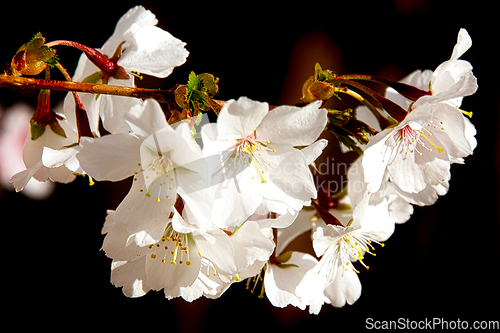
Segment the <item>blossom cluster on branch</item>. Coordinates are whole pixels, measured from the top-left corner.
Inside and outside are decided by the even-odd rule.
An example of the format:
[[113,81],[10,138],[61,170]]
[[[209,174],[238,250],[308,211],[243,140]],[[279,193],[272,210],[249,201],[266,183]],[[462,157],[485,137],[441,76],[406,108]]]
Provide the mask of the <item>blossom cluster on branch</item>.
[[[317,64],[313,74],[304,84],[301,97],[295,105],[273,106],[244,97],[224,101],[214,100],[219,90],[219,79],[208,73],[190,74],[186,84],[178,84],[168,91],[137,88],[135,80],[143,74],[164,78],[184,62],[189,54],[183,42],[158,27],[154,14],[140,6],[131,9],[120,19],[113,34],[99,50],[75,42],[60,40],[47,43],[40,33],[18,50],[0,80],[0,86],[40,89],[38,106],[30,121],[30,131],[25,142],[23,156],[26,169],[12,176],[11,181],[17,191],[21,191],[31,179],[68,183],[80,175],[89,176],[89,181],[118,181],[131,177],[133,181],[129,192],[116,209],[108,211],[102,232],[106,234],[102,249],[112,261],[110,281],[129,297],[140,297],[152,290],[162,290],[168,299],[180,297],[190,302],[201,297],[218,298],[234,283],[246,280],[246,286],[278,307],[293,306],[318,314],[325,303],[338,307],[354,303],[361,295],[360,270],[369,268],[364,260],[393,235],[396,224],[409,220],[415,206],[431,205],[449,190],[450,164],[461,163],[476,148],[475,129],[469,119],[473,113],[459,109],[463,98],[475,93],[477,85],[470,63],[460,58],[473,44],[466,30],[461,29],[450,59],[443,62],[435,70],[415,71],[399,82],[368,75],[340,75]],[[348,182],[344,188],[331,191],[315,163],[329,142],[319,137],[325,132],[333,133],[344,151],[353,150],[360,155],[347,171]],[[71,46],[83,52],[73,76],[59,62],[55,47]],[[337,110],[324,108],[324,102],[344,95],[352,96],[362,104],[356,109]],[[310,232],[314,254],[288,250],[290,243],[305,232]],[[50,90],[69,90],[62,106],[53,111],[50,106]],[[388,86],[384,97],[366,85],[366,80]],[[50,71],[58,69],[68,82],[50,80]],[[213,112],[217,122],[210,123],[207,116]],[[24,78],[44,73],[44,79]]]

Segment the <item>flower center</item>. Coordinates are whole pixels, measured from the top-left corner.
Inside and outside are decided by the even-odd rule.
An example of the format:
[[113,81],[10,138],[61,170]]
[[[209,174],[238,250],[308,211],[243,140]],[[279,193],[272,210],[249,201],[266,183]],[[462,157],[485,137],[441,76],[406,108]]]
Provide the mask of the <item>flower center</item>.
[[140,191],[145,193],[146,197],[155,197],[157,202],[160,202],[162,198],[169,199],[174,198],[176,193],[176,180],[174,166],[171,160],[166,156],[160,154],[152,159],[145,165],[138,163],[139,169],[135,174],[134,181],[136,181],[138,173],[142,173],[145,182],[143,187]]
[[419,130],[414,130],[408,125],[404,127],[396,133],[396,135],[402,143],[406,155],[416,152],[421,156],[424,154],[418,148],[421,147],[432,153],[433,149],[427,146],[429,144],[436,149],[441,154],[444,150],[444,149],[436,145],[430,137],[434,134],[430,130],[441,128],[439,129],[444,130],[444,124],[441,120],[437,126],[433,120],[431,120],[426,126]]
[[[267,140],[264,142],[256,140],[255,136],[248,136],[247,138],[241,139],[237,142],[235,149],[237,155],[245,165],[253,167],[261,181],[262,184],[267,182],[264,176],[268,171],[271,166],[271,163],[266,162],[264,157],[261,152],[264,151],[268,151],[274,153],[277,151],[268,147],[271,141]],[[252,176],[252,179],[255,179],[255,176]]]
[[374,256],[377,256],[374,252],[375,249],[372,244],[373,243],[379,244],[383,248],[385,244],[373,239],[365,234],[352,232],[345,235],[338,241],[339,249],[341,253],[345,254],[345,256],[341,256],[341,259],[345,266],[345,270],[348,271],[349,265],[356,273],[360,273],[349,262],[358,260],[366,269],[370,268],[362,261],[365,259],[364,254],[368,253]]
[[176,232],[172,227],[171,223],[169,223],[165,230],[165,232],[161,239],[158,243],[149,245],[148,248],[153,251],[150,255],[151,259],[155,260],[157,259],[164,263],[169,262],[173,265],[186,263],[187,267],[191,265],[189,249],[189,242],[190,234],[184,234]]

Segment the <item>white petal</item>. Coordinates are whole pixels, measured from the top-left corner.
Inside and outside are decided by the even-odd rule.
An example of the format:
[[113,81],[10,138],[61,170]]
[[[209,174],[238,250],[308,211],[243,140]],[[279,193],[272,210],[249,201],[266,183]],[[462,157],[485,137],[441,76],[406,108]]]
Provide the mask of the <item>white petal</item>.
[[282,267],[272,264],[268,264],[264,278],[265,291],[268,298],[274,306],[282,308],[290,304],[304,310],[306,306],[295,293],[295,289],[300,282],[307,271],[313,268],[318,261],[311,255],[303,253],[293,252],[291,259],[284,264],[291,264],[299,267]]
[[253,221],[247,221],[230,236],[231,242],[234,244],[235,254],[234,260],[239,272],[254,264],[255,261],[267,261],[274,249],[274,242],[266,237],[261,231],[259,225]]
[[[432,152],[426,150],[423,148],[422,157],[415,152],[407,155],[403,154],[398,155],[388,167],[388,171],[391,178],[403,191],[410,193],[417,193],[422,191],[429,185],[435,185],[440,183],[448,178],[450,164],[446,152],[440,154],[436,149],[432,149]],[[437,139],[433,137],[433,141],[438,147],[440,143]]]
[[[317,193],[316,190],[311,173],[305,160],[305,156],[297,149],[284,146],[276,147],[276,153],[262,152],[262,159],[273,166],[273,169],[269,176],[273,183],[279,188],[290,196],[304,201],[316,198]],[[279,200],[279,198],[275,198],[274,200]]]
[[205,174],[208,167],[202,154],[201,149],[191,135],[188,123],[182,123],[174,130],[180,139],[177,146],[172,150],[170,155],[172,162],[179,166],[193,171],[199,174]]
[[162,237],[168,222],[168,217],[171,212],[171,208],[174,203],[174,198],[161,200],[161,202],[157,202],[156,198],[146,196],[145,193],[140,191],[144,186],[144,182],[143,177],[137,177],[137,181],[133,182],[132,187],[127,195],[116,209],[115,218],[116,222],[127,226],[127,230],[130,235],[134,235],[137,246],[144,246],[158,242]]
[[164,264],[161,257],[154,258],[150,256],[145,256],[146,260],[146,272],[148,279],[148,284],[152,289],[157,290],[164,289],[165,297],[170,298],[179,297],[181,294],[181,288],[191,286],[196,279],[200,270],[201,260],[200,256],[196,253],[199,251],[197,245],[192,240],[188,238],[188,247],[191,254],[189,258],[191,263],[189,266],[185,263],[181,264],[177,261],[175,265],[166,260]]
[[137,246],[134,242],[129,242],[129,237],[130,235],[127,231],[126,226],[119,224],[115,224],[108,232],[104,239],[103,244],[101,249],[105,251],[106,256],[115,260],[131,261],[136,260],[142,256],[146,255],[150,251],[147,246],[141,247]]
[[151,289],[147,284],[147,278],[145,270],[145,256],[137,260],[128,262],[124,261],[113,261],[111,275],[111,283],[117,287],[123,287],[122,292],[129,297],[140,297],[146,294]]
[[438,129],[433,129],[432,133],[442,142],[448,154],[454,157],[465,157],[472,154],[472,148],[466,135],[466,119],[457,108],[441,102],[439,105],[436,105],[436,111],[434,115],[436,122],[440,121],[444,124],[438,124]]
[[373,137],[367,145],[361,160],[364,172],[364,178],[368,185],[367,186],[368,191],[375,193],[380,189],[393,148],[386,145],[386,143],[391,136],[394,135],[393,129],[386,129]]
[[[218,229],[216,229],[210,233],[216,240],[214,244],[212,244],[204,239],[203,240],[200,236],[197,240],[197,244],[199,251],[203,257],[207,258],[219,269],[226,273],[231,274],[236,273],[236,267],[234,263],[234,248],[232,244],[228,235],[224,232]],[[196,254],[193,254],[194,257]]]
[[[107,131],[113,134],[118,133],[124,133],[128,134],[130,132],[130,128],[124,117],[132,108],[141,106],[143,102],[139,99],[122,96],[104,95],[99,97],[99,111],[103,126]],[[120,81],[119,85],[124,85],[124,83]],[[113,84],[113,81],[108,83]]]
[[311,144],[315,141],[325,128],[327,120],[327,111],[324,109],[319,109],[322,101],[317,101],[304,107],[282,106],[276,108],[270,111],[262,121],[261,125],[257,129],[257,139],[262,140],[268,140],[272,143],[282,144],[292,146],[302,146]]
[[97,139],[87,138],[81,138],[80,143],[82,149],[76,156],[84,170],[92,177],[100,181],[105,180],[116,181],[124,179],[134,174],[139,168],[138,164],[141,162],[139,154],[139,148],[141,143],[138,139],[131,135],[119,133],[119,134],[108,135]]
[[222,108],[217,119],[218,131],[218,140],[237,140],[253,134],[255,130],[269,110],[268,104],[259,102],[253,101],[245,97],[240,97],[237,101],[233,100],[227,101]]
[[21,191],[25,188],[29,181],[33,176],[42,166],[42,162],[40,160],[39,163],[38,163],[33,166],[13,175],[9,181],[9,183],[13,185],[16,191],[17,192]]
[[176,232],[187,234],[192,232],[198,229],[194,226],[189,224],[177,211],[178,210],[173,210],[174,214],[172,218],[172,227]]
[[155,16],[151,11],[147,10],[142,6],[135,6],[126,12],[118,21],[113,34],[119,36],[124,34],[128,32],[134,32],[146,26],[150,26],[157,25],[158,21]]
[[110,57],[112,56],[115,51],[117,46],[124,40],[124,35],[127,36],[147,26],[152,26],[157,25],[158,21],[153,13],[142,6],[136,6],[127,11],[119,20],[111,37],[107,40],[103,46],[103,52]]
[[135,71],[163,78],[168,76],[172,72],[174,68],[181,65],[185,62],[189,52],[184,48],[185,43],[174,37],[169,33],[155,26],[146,26],[134,33],[124,46],[126,49],[122,57],[117,63],[127,69],[127,71]]
[[79,151],[81,147],[78,147],[76,150],[74,147],[56,150],[44,146],[42,156],[42,162],[45,167],[51,168],[55,168],[63,165],[67,160],[73,156]]
[[299,212],[297,212],[293,214],[288,213],[283,215],[278,216],[277,218],[269,219],[263,219],[257,220],[255,221],[259,224],[260,228],[286,228],[293,224],[299,214]]
[[334,248],[332,251],[328,251],[317,264],[313,266],[310,270],[306,272],[303,278],[295,289],[295,294],[300,297],[303,303],[309,306],[309,312],[312,314],[318,314],[320,311],[322,306],[325,302],[329,302],[324,293],[326,287],[330,285],[335,276],[336,271],[332,269],[332,265],[336,265],[338,258],[335,254]]
[[328,225],[324,226],[326,227],[318,227],[313,235],[313,247],[315,252],[318,257],[325,255],[325,252],[329,250],[332,244],[333,244],[340,238],[349,232],[350,228],[345,228],[340,226]]
[[333,269],[337,269],[337,273],[335,278],[330,286],[326,288],[324,292],[326,297],[328,297],[332,305],[336,307],[341,307],[347,304],[351,305],[360,297],[361,293],[361,284],[357,275],[353,270],[354,269],[347,268],[347,270],[342,266],[340,265]]
[[461,57],[472,45],[472,41],[471,38],[468,33],[467,30],[462,28],[459,32],[456,45],[455,44],[451,58],[452,59],[457,59]]
[[124,117],[133,134],[142,140],[144,140],[157,131],[165,127],[169,126],[166,120],[166,118],[160,105],[155,99],[148,99],[139,104],[135,104],[130,108],[128,112]]
[[328,141],[325,139],[321,139],[306,147],[300,150],[304,155],[307,166],[308,165],[312,164],[322,153],[328,144]]

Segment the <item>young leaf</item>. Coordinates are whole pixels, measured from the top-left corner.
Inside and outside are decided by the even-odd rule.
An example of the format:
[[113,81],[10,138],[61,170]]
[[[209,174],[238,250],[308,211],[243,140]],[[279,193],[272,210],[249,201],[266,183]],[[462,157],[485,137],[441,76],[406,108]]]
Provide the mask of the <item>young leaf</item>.
[[200,84],[201,84],[201,80],[198,75],[196,75],[192,70],[189,75],[187,84],[188,94],[190,94],[193,90],[197,89]]

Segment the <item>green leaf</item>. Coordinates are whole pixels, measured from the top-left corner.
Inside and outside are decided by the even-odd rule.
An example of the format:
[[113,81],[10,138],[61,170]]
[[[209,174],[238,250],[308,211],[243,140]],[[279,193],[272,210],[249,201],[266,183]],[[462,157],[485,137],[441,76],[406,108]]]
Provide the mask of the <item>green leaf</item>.
[[201,79],[193,72],[195,71],[191,71],[191,73],[189,74],[187,86],[188,92],[189,94],[194,90],[201,84]]
[[324,81],[328,80],[337,76],[337,75],[334,71],[328,70],[323,70],[319,63],[316,63],[315,68],[315,76],[314,74],[315,81]]
[[204,91],[211,97],[215,96],[218,92],[219,88],[217,84],[219,80],[219,79],[214,77],[214,75],[207,73],[203,73],[198,76],[201,80],[203,84]]

